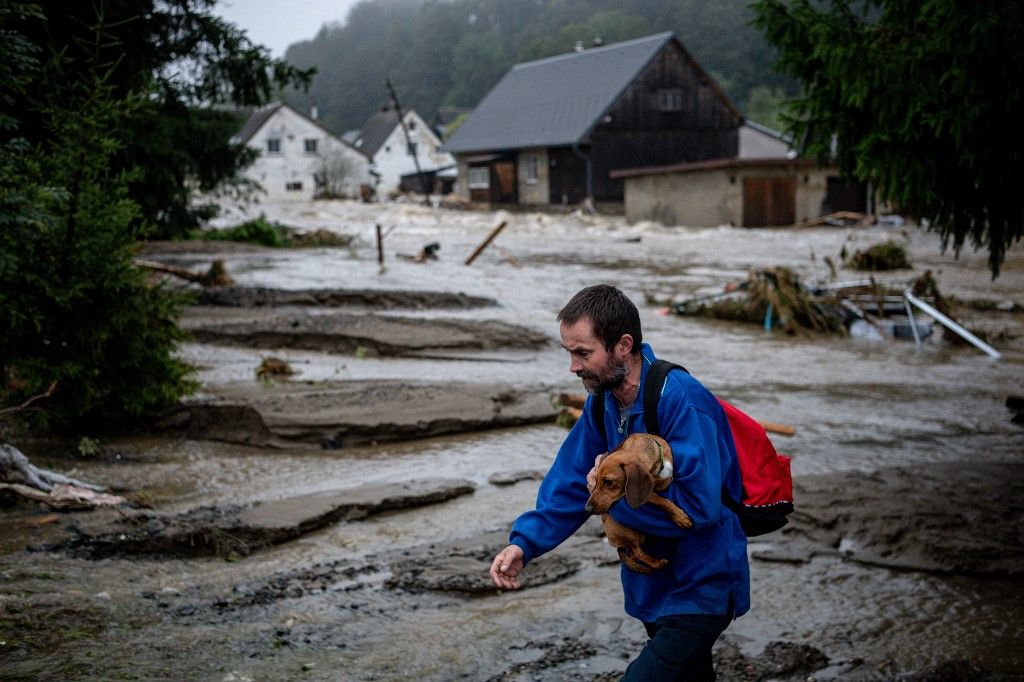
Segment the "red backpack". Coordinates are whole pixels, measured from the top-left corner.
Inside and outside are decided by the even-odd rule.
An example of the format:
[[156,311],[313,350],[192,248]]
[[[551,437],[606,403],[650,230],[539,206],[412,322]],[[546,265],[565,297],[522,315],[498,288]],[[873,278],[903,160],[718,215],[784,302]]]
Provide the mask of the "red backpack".
[[[743,487],[743,500],[735,501],[723,490],[722,502],[736,513],[747,536],[756,536],[771,532],[784,526],[788,521],[786,517],[793,511],[793,488],[789,457],[777,454],[765,430],[757,421],[723,400],[718,399],[729,422],[739,463]],[[684,367],[662,360],[656,360],[649,369],[645,382],[643,405],[647,433],[661,436],[657,418],[657,406],[667,374],[673,369],[687,371]],[[595,421],[604,429],[603,415],[604,399],[591,400],[595,410]]]

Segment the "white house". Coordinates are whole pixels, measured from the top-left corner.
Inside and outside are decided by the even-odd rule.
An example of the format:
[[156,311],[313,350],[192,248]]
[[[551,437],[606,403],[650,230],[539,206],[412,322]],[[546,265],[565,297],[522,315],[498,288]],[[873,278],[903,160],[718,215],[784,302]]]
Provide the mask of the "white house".
[[320,126],[316,119],[315,107],[310,118],[284,103],[275,103],[256,110],[232,139],[233,143],[241,143],[260,151],[260,157],[243,173],[246,177],[259,183],[266,192],[263,200],[271,202],[307,201],[319,196],[359,198],[364,188],[373,187],[372,163],[368,156]]
[[378,195],[383,196],[399,189],[402,175],[416,174],[416,160],[419,165],[419,170],[424,173],[454,166],[455,160],[450,154],[437,151],[442,142],[427,123],[412,109],[403,113],[405,131],[400,123],[397,112],[393,106],[386,104],[367,121],[355,143],[355,147],[371,159],[380,178],[377,188]]

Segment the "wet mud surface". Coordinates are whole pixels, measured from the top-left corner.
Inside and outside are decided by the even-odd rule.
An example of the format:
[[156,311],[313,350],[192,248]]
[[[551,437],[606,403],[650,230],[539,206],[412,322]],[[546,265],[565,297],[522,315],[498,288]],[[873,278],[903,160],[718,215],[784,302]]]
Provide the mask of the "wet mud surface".
[[[556,312],[574,291],[600,280],[620,285],[634,301],[678,299],[718,290],[754,267],[786,265],[811,281],[825,273],[820,258],[891,236],[881,228],[788,230],[678,229],[582,215],[516,215],[494,245],[468,269],[461,262],[496,225],[496,215],[329,202],[270,216],[309,229],[340,225],[353,236],[372,235],[376,223],[400,225],[388,249],[413,254],[428,241],[443,241],[440,261],[418,264],[390,258],[381,270],[371,241],[346,249],[278,250],[221,243],[147,246],[148,252],[185,265],[222,257],[239,286],[207,295],[187,314],[186,325],[224,335],[185,345],[181,357],[198,365],[202,393],[168,415],[150,435],[118,438],[93,457],[24,446],[35,463],[147,498],[152,508],[104,515],[76,512],[48,521],[43,510],[22,504],[0,510],[0,679],[416,680],[616,680],[647,639],[642,626],[623,614],[618,560],[595,518],[555,551],[526,567],[522,591],[499,593],[485,575],[515,516],[529,507],[565,431],[553,424],[552,393],[581,390],[557,346]],[[781,337],[741,325],[669,317],[641,306],[645,337],[660,356],[683,363],[714,390],[755,417],[797,425],[797,435],[774,443],[793,458],[798,510],[785,530],[750,540],[753,610],[732,624],[714,651],[719,680],[1023,680],[1024,432],[1003,405],[1024,383],[1020,313],[979,311],[1005,357],[994,363],[970,349]],[[904,234],[916,269],[932,268],[945,292],[964,300],[1016,301],[1024,287],[1024,251],[1011,250],[1001,278],[993,282],[980,255],[943,256],[933,235],[911,230]],[[257,381],[253,371],[268,354],[284,359],[297,371],[290,381]]]
[[193,403],[174,409],[149,426],[153,431],[185,437],[280,448],[298,443],[317,444],[330,450],[365,444],[416,439],[448,434],[551,422],[557,413],[548,393],[542,389],[526,391],[509,386],[446,382],[379,381],[275,383],[267,385],[231,385],[216,388],[214,400]]
[[304,306],[327,307],[360,306],[386,310],[399,308],[406,309],[462,309],[497,306],[498,302],[492,298],[442,291],[377,290],[369,289],[350,290],[346,289],[313,289],[289,290],[264,287],[243,287],[234,286],[202,289],[195,293],[196,304],[200,306],[214,306],[252,308],[282,306]]
[[363,355],[437,357],[448,351],[510,349],[538,349],[551,343],[548,336],[528,329],[493,320],[457,320],[427,319],[369,314],[348,314],[336,313],[317,315],[291,313],[238,322],[196,324],[187,320],[185,326],[197,342],[248,346],[256,348],[290,348],[348,354],[359,352]]

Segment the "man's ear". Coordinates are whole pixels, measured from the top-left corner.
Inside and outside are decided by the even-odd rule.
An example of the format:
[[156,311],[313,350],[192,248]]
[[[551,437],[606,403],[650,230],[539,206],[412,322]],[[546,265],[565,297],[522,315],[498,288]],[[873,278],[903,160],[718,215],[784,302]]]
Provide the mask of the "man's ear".
[[622,335],[616,345],[616,349],[620,351],[624,355],[628,355],[632,353],[633,347],[633,339],[632,335],[627,333]]

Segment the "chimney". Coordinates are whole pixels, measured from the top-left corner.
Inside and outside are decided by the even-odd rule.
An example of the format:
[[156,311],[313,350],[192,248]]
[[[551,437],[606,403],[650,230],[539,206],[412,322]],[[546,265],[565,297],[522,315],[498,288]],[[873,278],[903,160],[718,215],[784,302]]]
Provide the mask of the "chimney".
[[315,103],[310,105],[310,119],[317,121],[319,117],[318,114],[318,108]]
[[579,40],[575,43],[574,51],[578,53],[583,52],[584,48],[583,41]]

